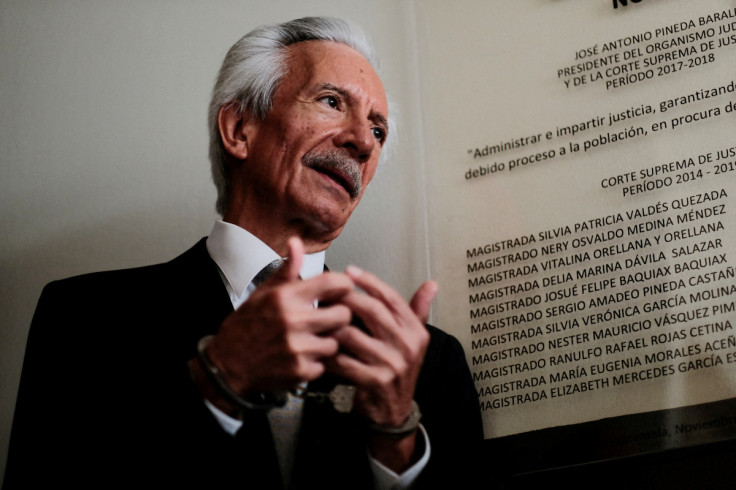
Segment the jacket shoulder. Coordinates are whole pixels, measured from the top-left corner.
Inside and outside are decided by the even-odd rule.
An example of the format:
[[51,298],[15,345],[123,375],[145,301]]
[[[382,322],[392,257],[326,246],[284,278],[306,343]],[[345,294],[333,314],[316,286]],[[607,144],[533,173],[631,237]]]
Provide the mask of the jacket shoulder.
[[41,298],[59,295],[65,296],[93,298],[112,297],[121,295],[125,297],[143,290],[160,289],[166,282],[176,284],[181,277],[198,277],[202,270],[214,269],[214,265],[206,251],[204,237],[186,252],[167,262],[130,268],[92,272],[52,281],[43,288]]

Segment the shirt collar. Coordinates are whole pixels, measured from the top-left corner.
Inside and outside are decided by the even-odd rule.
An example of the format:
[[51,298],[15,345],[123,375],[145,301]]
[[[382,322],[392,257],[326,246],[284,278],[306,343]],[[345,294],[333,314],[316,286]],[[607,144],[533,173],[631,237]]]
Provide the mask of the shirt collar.
[[[217,220],[206,242],[207,249],[211,257],[216,263],[235,294],[241,296],[252,280],[261,269],[276,259],[280,258],[278,254],[259,239],[246,230],[236,225],[221,220]],[[313,254],[305,254],[299,275],[304,279],[311,278],[323,272],[324,268],[325,252],[321,251]]]

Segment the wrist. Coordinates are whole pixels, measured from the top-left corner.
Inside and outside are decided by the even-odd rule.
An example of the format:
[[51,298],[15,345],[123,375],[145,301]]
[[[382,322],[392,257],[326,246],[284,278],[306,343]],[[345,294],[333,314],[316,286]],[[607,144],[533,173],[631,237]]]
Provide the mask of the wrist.
[[377,424],[369,421],[368,427],[373,434],[385,437],[402,438],[415,433],[419,425],[422,414],[416,401],[412,400],[411,405],[411,409],[409,414],[401,425],[395,426]]
[[198,356],[189,361],[188,365],[193,382],[195,386],[205,399],[225,414],[233,418],[239,418],[239,409],[225,398],[221,396],[218,390],[214,386],[206,374],[205,369]]
[[224,376],[223,372],[210,358],[208,352],[208,347],[214,336],[204,336],[198,343],[197,350],[197,357],[198,363],[209,382],[209,386],[213,388],[217,393],[217,397],[225,401],[238,412],[246,410],[268,410],[275,407],[283,406],[286,402],[288,397],[287,392],[269,393],[254,393],[244,395],[233,390]]
[[388,469],[399,475],[406,471],[419,461],[425,453],[426,447],[426,442],[420,428],[401,438],[387,436],[381,433],[373,432],[369,433],[368,446],[369,452],[372,458]]

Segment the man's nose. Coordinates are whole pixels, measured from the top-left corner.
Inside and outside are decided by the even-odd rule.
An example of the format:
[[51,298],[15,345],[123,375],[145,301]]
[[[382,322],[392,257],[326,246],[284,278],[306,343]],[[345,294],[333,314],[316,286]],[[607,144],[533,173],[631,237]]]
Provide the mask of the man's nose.
[[374,124],[370,121],[364,120],[354,117],[347,121],[335,141],[336,145],[347,150],[351,157],[362,163],[366,162],[371,156],[376,149],[377,141],[373,131]]

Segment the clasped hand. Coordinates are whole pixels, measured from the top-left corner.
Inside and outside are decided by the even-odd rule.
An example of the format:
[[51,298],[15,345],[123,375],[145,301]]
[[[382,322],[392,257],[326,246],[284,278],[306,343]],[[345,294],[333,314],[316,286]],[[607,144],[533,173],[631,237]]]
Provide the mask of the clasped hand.
[[[281,391],[292,388],[302,381],[312,381],[328,370],[356,385],[355,409],[376,424],[388,426],[399,426],[408,418],[418,375],[430,338],[424,325],[437,290],[436,282],[428,281],[421,285],[409,304],[394,290],[372,274],[350,265],[344,273],[328,272],[307,280],[298,280],[304,252],[300,239],[292,238],[289,242],[289,255],[285,265],[252,293],[243,305],[226,318],[209,346],[208,356],[223,374],[231,389],[246,397],[249,393]],[[353,314],[363,321],[363,329],[351,324]]]

